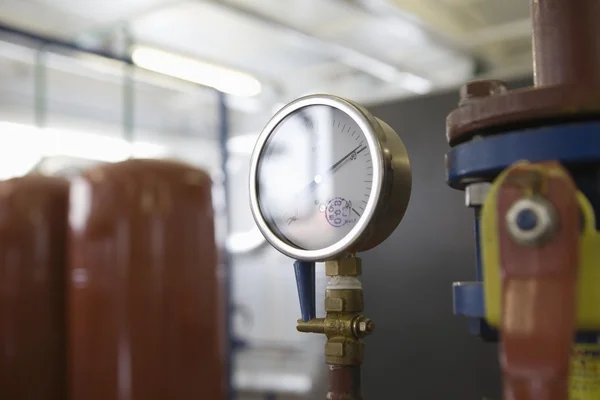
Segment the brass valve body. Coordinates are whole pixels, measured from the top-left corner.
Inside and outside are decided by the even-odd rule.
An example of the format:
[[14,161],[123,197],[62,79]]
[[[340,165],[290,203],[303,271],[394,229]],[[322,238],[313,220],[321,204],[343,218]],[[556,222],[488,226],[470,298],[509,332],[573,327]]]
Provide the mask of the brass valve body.
[[[298,320],[297,330],[302,332],[326,334],[327,339],[325,347],[326,362],[330,365],[361,365],[364,358],[364,343],[362,339],[373,331],[375,325],[372,321],[360,314],[364,310],[363,292],[361,288],[354,289],[326,289],[325,305],[326,317],[312,319],[308,321]],[[361,264],[360,259],[353,257],[337,260],[327,261],[325,267],[327,276],[334,277],[338,276],[357,277],[361,272]]]

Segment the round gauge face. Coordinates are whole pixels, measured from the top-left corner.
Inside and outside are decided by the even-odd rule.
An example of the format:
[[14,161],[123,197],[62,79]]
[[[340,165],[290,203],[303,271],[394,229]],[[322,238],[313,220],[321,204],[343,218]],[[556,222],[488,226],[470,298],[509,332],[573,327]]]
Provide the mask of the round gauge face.
[[326,105],[310,105],[293,112],[282,120],[271,133],[262,149],[256,170],[257,199],[260,210],[270,230],[282,240],[296,248],[306,250],[319,250],[335,244],[347,236],[360,219],[372,194],[373,180],[373,161],[365,134],[351,117],[339,109]]

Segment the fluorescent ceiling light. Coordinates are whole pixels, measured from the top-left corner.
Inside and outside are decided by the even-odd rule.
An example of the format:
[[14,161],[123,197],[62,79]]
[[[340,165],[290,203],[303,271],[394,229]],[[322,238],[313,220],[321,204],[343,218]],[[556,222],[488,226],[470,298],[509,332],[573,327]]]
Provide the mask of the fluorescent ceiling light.
[[166,148],[152,143],[138,142],[131,143],[123,139],[95,134],[67,130],[44,128],[44,129],[33,126],[0,121],[0,138],[3,144],[0,148],[0,179],[6,179],[26,174],[32,168],[44,157],[57,156],[67,156],[107,162],[115,162],[122,161],[131,157],[142,158],[158,158],[166,155]]
[[159,50],[144,46],[134,46],[132,53],[132,60],[138,67],[158,73],[181,79],[187,81],[214,88],[222,92],[238,96],[250,97],[259,94],[261,90],[261,85],[259,81],[251,75],[238,71],[208,63],[195,59]]

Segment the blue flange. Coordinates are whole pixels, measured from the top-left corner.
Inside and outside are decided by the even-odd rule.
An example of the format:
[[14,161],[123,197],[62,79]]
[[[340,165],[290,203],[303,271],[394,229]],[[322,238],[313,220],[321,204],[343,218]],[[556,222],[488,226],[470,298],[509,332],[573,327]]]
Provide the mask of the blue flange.
[[453,284],[453,290],[454,312],[456,315],[460,315],[470,317],[484,318],[485,314],[484,299],[483,282],[457,282]]
[[482,263],[480,249],[480,211],[478,207],[475,210],[474,233],[476,244],[476,282],[457,282],[453,284],[454,314],[467,317],[470,334],[479,337],[488,342],[498,342],[498,331],[488,325],[485,319],[485,307],[483,285],[483,278]]
[[485,341],[490,342],[498,342],[498,331],[488,325],[485,319],[485,307],[483,286],[483,282],[456,282],[453,286],[454,314],[468,317],[469,334],[480,337]]
[[[551,160],[559,161],[569,168],[578,187],[590,201],[596,214],[600,215],[600,138],[600,122],[592,122],[588,121],[515,131],[473,140],[453,148],[446,154],[447,178],[448,184],[455,188],[461,188],[463,180],[476,179],[492,180],[507,167],[519,161],[541,162]],[[455,283],[453,288],[454,302],[454,313],[468,317],[470,332],[488,341],[498,341],[498,332],[486,324],[480,239],[478,210],[476,210],[475,226],[477,273],[476,282]],[[578,333],[577,342],[593,341],[598,339],[597,333]],[[529,215],[522,215],[521,222],[525,228],[533,223]],[[596,222],[596,228],[600,230],[600,217]],[[577,168],[579,164],[586,168]]]
[[449,185],[456,188],[460,188],[462,179],[471,178],[492,178],[508,166],[522,160],[537,162],[549,160],[557,160],[567,165],[587,163],[600,163],[600,122],[594,121],[549,126],[540,128],[515,131],[473,140],[453,148],[446,154],[447,180]]

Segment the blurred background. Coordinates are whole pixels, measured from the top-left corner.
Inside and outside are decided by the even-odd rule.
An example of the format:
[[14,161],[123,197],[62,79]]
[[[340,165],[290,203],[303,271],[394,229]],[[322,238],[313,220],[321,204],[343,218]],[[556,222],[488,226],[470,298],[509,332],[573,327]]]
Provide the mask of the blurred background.
[[229,255],[233,330],[236,346],[233,384],[241,398],[320,398],[326,380],[322,356],[323,338],[295,332],[295,321],[299,313],[291,261],[268,247],[255,228],[247,201],[248,160],[256,137],[273,112],[296,97],[315,92],[336,94],[362,103],[397,130],[405,140],[415,169],[413,198],[404,223],[387,242],[364,255],[366,311],[378,324],[378,330],[368,342],[365,370],[365,397],[374,398],[388,394],[397,386],[397,379],[405,380],[407,398],[432,398],[437,395],[468,398],[499,393],[494,349],[468,336],[465,322],[453,317],[450,282],[473,277],[471,217],[462,204],[462,194],[444,186],[444,117],[458,103],[457,86],[475,77],[497,77],[521,85],[528,84],[532,72],[529,3],[522,0],[189,0],[1,0],[0,15],[0,180],[31,173],[72,176],[91,165],[134,157],[178,159],[209,170],[214,182],[213,194],[219,247]]

